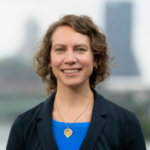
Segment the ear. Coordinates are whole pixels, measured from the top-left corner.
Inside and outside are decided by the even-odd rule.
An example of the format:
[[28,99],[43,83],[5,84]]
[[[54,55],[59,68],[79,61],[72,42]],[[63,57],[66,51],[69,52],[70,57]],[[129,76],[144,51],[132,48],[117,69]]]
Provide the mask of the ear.
[[52,68],[52,66],[50,62],[48,66],[50,67],[48,68]]
[[96,64],[96,60],[95,62],[94,60],[93,67],[95,67],[97,63]]

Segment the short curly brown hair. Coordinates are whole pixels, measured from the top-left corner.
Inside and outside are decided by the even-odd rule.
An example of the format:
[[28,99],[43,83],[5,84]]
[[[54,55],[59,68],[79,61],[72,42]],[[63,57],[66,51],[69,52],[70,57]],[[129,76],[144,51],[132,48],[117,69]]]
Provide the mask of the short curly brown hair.
[[48,96],[53,93],[56,93],[57,89],[57,80],[52,71],[53,70],[49,70],[49,64],[51,60],[50,51],[51,53],[52,40],[52,36],[57,27],[64,26],[69,26],[73,28],[76,31],[83,34],[88,36],[90,39],[91,48],[94,56],[94,61],[95,61],[97,65],[97,69],[93,69],[92,75],[91,75],[89,79],[91,88],[95,88],[96,85],[100,82],[104,81],[104,79],[108,77],[110,74],[111,61],[113,60],[108,54],[108,47],[104,33],[100,32],[98,26],[97,26],[93,23],[92,18],[85,15],[78,15],[80,16],[74,15],[65,15],[62,17],[57,21],[50,25],[46,33],[40,42],[39,48],[37,52],[34,55],[33,59],[32,59],[30,64],[32,68],[33,71],[37,72],[37,74],[41,77],[42,81],[45,85],[45,89],[46,93]]

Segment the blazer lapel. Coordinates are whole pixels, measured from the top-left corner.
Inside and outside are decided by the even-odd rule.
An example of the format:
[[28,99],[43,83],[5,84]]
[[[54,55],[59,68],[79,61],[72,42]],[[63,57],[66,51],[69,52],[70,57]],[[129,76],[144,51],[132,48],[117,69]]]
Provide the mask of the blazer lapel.
[[100,95],[93,89],[92,90],[94,94],[94,105],[92,115],[91,122],[89,128],[85,137],[80,147],[80,150],[91,150],[93,149],[95,144],[96,144],[96,142],[100,135],[105,124],[105,119],[104,121],[103,116],[106,116],[107,114],[105,107],[105,102],[104,98]]
[[53,103],[55,95],[56,94],[52,94],[44,103],[41,109],[40,113],[37,118],[38,119],[38,123],[37,125],[40,139],[43,149],[44,150],[58,150],[58,149],[57,145],[53,136],[51,124],[52,113]]
[[[105,119],[104,121],[103,116],[106,116],[107,114],[105,106],[105,99],[100,95],[94,89],[90,89],[93,91],[94,95],[94,106],[93,108],[91,122],[85,138],[84,139],[80,147],[80,150],[91,150],[93,149],[96,142],[100,135],[105,124]],[[52,94],[44,103],[37,118],[38,123],[37,124],[40,139],[43,149],[44,150],[48,150],[46,149],[53,150],[59,150],[53,135],[52,131],[51,122],[53,105],[55,94]]]

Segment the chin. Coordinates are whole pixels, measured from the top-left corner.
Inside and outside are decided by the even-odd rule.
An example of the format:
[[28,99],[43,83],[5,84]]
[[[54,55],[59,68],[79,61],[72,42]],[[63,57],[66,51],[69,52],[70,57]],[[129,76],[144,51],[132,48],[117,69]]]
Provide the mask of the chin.
[[70,88],[75,88],[81,85],[79,84],[66,84],[64,85]]
[[77,82],[79,83],[75,82],[77,83],[68,83],[64,84],[66,87],[71,88],[76,88],[83,85],[83,82]]

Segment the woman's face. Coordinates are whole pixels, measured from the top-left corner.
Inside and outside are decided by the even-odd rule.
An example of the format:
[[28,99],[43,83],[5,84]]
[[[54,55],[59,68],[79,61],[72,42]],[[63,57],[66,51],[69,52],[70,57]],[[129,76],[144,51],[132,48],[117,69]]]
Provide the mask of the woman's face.
[[51,60],[49,67],[52,67],[53,73],[57,79],[57,86],[59,86],[59,84],[63,84],[63,85],[71,88],[72,87],[76,87],[82,84],[89,85],[89,78],[93,72],[93,68],[95,65],[93,62],[93,54],[91,50],[90,44],[90,40],[88,36],[82,34],[77,32],[72,28],[68,26],[59,26],[54,32],[52,36]]

